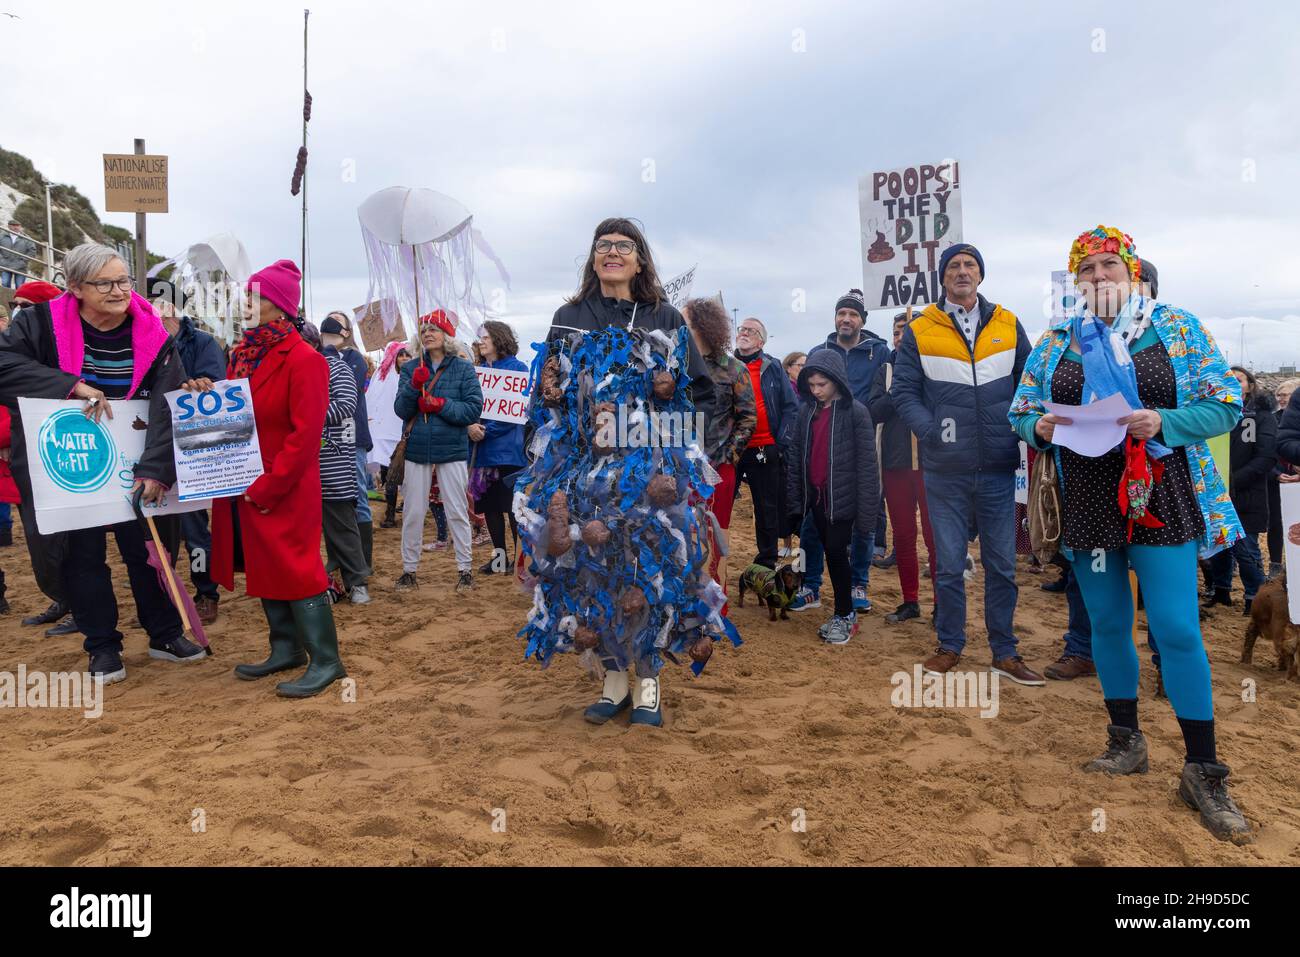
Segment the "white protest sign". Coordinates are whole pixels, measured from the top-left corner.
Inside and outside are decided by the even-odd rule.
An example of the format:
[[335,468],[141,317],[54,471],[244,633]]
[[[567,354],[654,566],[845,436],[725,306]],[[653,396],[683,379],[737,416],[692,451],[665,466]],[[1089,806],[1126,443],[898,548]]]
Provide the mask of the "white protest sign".
[[1019,447],[1020,462],[1015,474],[1015,503],[1027,505],[1029,499],[1028,490],[1029,481],[1028,448],[1026,442],[1020,441]]
[[476,367],[484,400],[481,418],[521,425],[527,421],[529,401],[528,396],[528,373],[522,371]]
[[[1285,556],[1286,566],[1288,570],[1300,569],[1300,483],[1279,483],[1283,531],[1285,544]],[[1289,617],[1292,624],[1300,624],[1300,575],[1288,574],[1287,579]]]
[[674,308],[680,310],[685,303],[689,300],[698,263],[685,272],[664,283],[663,288],[665,294]]
[[256,428],[249,380],[244,378],[217,382],[209,392],[172,391],[165,394],[171,408],[173,427],[173,448],[177,472],[177,487],[181,501],[238,495],[245,491],[264,471]]
[[[113,400],[113,419],[104,416],[98,423],[86,417],[82,401],[18,398],[28,452],[28,463],[38,528],[44,534],[110,525],[135,520],[131,499],[135,467],[144,450],[150,402],[139,400]],[[145,505],[146,513],[161,515],[199,510],[211,506],[208,498],[181,503],[173,487],[159,506]]]
[[943,249],[962,240],[959,165],[954,159],[891,170],[875,171],[859,178],[859,197],[865,296],[867,309],[921,306],[936,301],[943,292],[937,268]]
[[1064,320],[1079,298],[1074,275],[1065,270],[1058,270],[1051,273],[1051,308],[1050,317],[1053,322]]

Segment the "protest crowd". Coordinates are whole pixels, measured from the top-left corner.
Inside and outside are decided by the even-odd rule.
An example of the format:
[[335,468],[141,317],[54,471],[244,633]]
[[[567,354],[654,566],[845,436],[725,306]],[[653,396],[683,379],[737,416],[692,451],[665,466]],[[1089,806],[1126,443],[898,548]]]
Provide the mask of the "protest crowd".
[[[348,675],[333,616],[338,603],[370,604],[378,587],[435,609],[494,574],[516,578],[536,603],[523,632],[533,658],[576,650],[604,684],[587,721],[663,725],[659,671],[678,652],[702,668],[718,638],[737,638],[728,614],[747,594],[783,617],[822,610],[825,654],[856,639],[909,640],[926,675],[948,675],[972,657],[1000,678],[1034,689],[1056,681],[1099,681],[1097,755],[1085,769],[1111,776],[1147,772],[1151,754],[1139,712],[1139,656],[1132,637],[1135,600],[1145,610],[1161,702],[1176,714],[1185,755],[1177,793],[1216,837],[1244,843],[1253,831],[1228,792],[1229,769],[1216,744],[1210,668],[1200,629],[1207,608],[1231,605],[1238,572],[1246,616],[1265,582],[1285,579],[1279,488],[1300,481],[1300,409],[1289,403],[1295,380],[1269,395],[1247,369],[1231,368],[1195,314],[1159,298],[1156,270],[1118,228],[1089,228],[1060,251],[1079,287],[1079,305],[1034,342],[989,284],[981,249],[963,241],[942,250],[935,301],[890,313],[891,341],[867,330],[868,298],[852,287],[824,310],[802,351],[771,355],[762,317],[733,322],[716,299],[694,298],[677,309],[665,298],[648,241],[635,221],[611,218],[596,226],[576,294],[560,306],[535,358],[521,352],[517,329],[495,318],[472,325],[445,307],[417,316],[414,335],[368,357],[351,310],[330,312],[317,327],[301,316],[302,276],[292,260],[273,262],[248,280],[241,336],[227,348],[198,326],[179,287],[156,278],[143,296],[116,251],[87,242],[66,254],[63,287],[22,281],[0,343],[0,568],[20,562],[10,526],[15,509],[44,610],[21,621],[51,637],[81,635],[90,673],[110,684],[128,679],[107,543],[114,539],[151,659],[183,667],[207,656],[191,625],[220,627],[220,589],[234,591],[238,572],[266,615],[267,659],[233,667],[240,680],[279,675],[279,696],[313,697]],[[40,456],[28,446],[19,399],[76,400],[88,421],[109,421],[122,401],[148,402],[144,450],[129,479],[143,515],[178,486],[171,394],[207,395],[233,379],[249,383],[261,473],[237,494],[213,497],[210,508],[43,534],[30,478]],[[599,430],[627,409],[690,409],[705,426],[679,458],[614,451]],[[1025,661],[1016,638],[1017,567],[1042,575],[1044,590],[1063,593],[1069,621],[1055,662]],[[1105,449],[1083,451],[1069,439],[1074,422],[1047,406],[1082,407],[1118,395],[1129,408]],[[528,421],[485,418],[482,370],[529,376]],[[731,555],[732,504],[749,490],[757,552]],[[967,590],[982,576],[988,653],[968,648]],[[151,526],[169,558],[185,549],[190,596],[169,593]],[[873,608],[872,577],[896,576],[904,600],[894,609]],[[454,553],[455,580],[436,583],[421,566],[430,551]],[[401,568],[376,564],[376,533],[400,539]],[[621,463],[598,500],[590,479],[613,458]],[[1230,435],[1230,463],[1216,463],[1208,441]],[[6,286],[15,281],[17,261],[4,260]],[[0,569],[0,613],[10,611]],[[1017,471],[1029,494],[1017,502]]]

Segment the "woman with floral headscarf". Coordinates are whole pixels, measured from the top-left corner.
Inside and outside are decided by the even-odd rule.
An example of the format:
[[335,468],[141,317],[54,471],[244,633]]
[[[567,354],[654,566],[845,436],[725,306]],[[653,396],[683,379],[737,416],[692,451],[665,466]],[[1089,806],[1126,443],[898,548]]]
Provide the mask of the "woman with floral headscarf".
[[[1008,416],[1014,428],[1032,448],[1054,453],[1061,483],[1062,551],[1071,560],[1092,624],[1092,651],[1110,718],[1107,749],[1083,769],[1113,774],[1145,773],[1149,748],[1137,721],[1138,657],[1132,638],[1134,607],[1128,568],[1136,570],[1151,632],[1159,636],[1164,685],[1182,730],[1187,754],[1178,793],[1216,837],[1244,844],[1252,838],[1250,827],[1227,791],[1228,772],[1216,754],[1210,670],[1200,631],[1197,602],[1197,559],[1233,545],[1243,531],[1205,441],[1232,429],[1242,410],[1241,388],[1204,325],[1188,311],[1144,298],[1139,291],[1140,264],[1132,238],[1116,229],[1100,226],[1076,238],[1067,261],[1083,295],[1070,316],[1051,326],[1030,355]],[[1073,422],[1046,412],[1045,401],[1077,406],[1119,394],[1133,411],[1118,420],[1127,432],[1119,446],[1091,458],[1055,442],[1058,428]]]

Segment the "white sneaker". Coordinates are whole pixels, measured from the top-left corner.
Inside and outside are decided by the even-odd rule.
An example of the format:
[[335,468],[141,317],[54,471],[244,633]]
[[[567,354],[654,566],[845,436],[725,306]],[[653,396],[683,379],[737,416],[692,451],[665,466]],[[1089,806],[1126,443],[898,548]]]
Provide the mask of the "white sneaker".
[[368,604],[371,600],[367,586],[354,586],[350,593],[350,601],[354,604]]
[[976,573],[976,566],[973,556],[968,552],[966,556],[965,564],[965,568],[963,572],[963,577],[966,582],[972,581]]

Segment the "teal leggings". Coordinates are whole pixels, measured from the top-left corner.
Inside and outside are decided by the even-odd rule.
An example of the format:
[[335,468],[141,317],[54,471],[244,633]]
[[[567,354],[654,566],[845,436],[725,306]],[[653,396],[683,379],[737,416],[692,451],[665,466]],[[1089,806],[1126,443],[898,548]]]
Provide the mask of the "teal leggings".
[[1098,554],[1076,549],[1072,563],[1091,621],[1093,657],[1106,699],[1136,699],[1138,695],[1139,660],[1132,635],[1135,607],[1129,576],[1130,563],[1136,573],[1142,592],[1150,632],[1158,636],[1164,685],[1175,714],[1182,719],[1213,720],[1210,670],[1201,634],[1198,612],[1198,546],[1195,541],[1175,546],[1133,546]]

